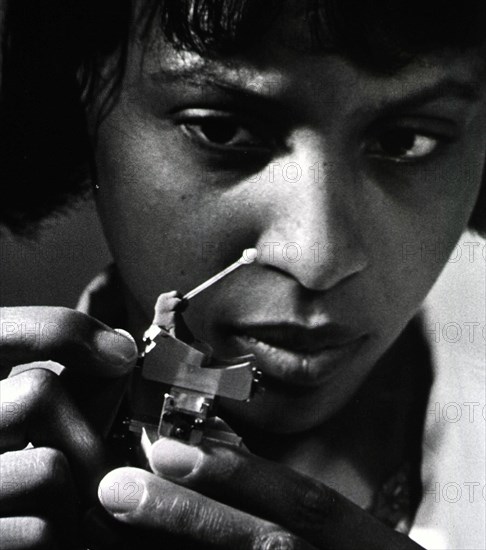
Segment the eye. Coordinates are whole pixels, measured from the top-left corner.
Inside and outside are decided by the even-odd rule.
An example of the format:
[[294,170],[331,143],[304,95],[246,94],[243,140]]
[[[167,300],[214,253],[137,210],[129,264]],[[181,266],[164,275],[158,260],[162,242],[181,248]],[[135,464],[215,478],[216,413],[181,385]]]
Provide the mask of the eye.
[[205,121],[191,124],[187,123],[183,125],[184,129],[193,136],[206,142],[217,146],[238,147],[247,147],[258,143],[248,130],[229,120],[218,120],[213,119]]
[[268,150],[270,145],[257,129],[252,128],[249,124],[245,124],[232,116],[224,114],[218,115],[211,114],[204,116],[191,116],[181,120],[180,125],[183,131],[192,139],[204,146],[225,151],[240,151],[251,150],[255,151]]
[[414,129],[408,128],[394,128],[386,131],[373,141],[368,148],[368,153],[375,157],[380,157],[399,162],[409,162],[427,157],[434,152],[441,142],[440,138],[422,133]]

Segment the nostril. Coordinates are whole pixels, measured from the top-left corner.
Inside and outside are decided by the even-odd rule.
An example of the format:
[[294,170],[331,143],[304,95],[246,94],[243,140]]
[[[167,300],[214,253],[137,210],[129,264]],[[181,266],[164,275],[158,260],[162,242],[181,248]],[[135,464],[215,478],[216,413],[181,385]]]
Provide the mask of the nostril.
[[368,264],[367,256],[361,248],[329,243],[322,245],[316,242],[302,245],[294,241],[289,244],[280,241],[278,245],[266,250],[266,254],[260,254],[259,263],[268,270],[272,270],[298,281],[300,289],[311,293],[327,291],[347,281],[367,268]]

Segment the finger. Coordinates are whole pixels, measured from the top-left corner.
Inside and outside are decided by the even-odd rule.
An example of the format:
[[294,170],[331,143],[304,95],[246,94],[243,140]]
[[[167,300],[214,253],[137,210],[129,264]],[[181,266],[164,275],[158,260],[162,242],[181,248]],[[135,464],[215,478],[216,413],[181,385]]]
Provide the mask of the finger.
[[67,542],[77,531],[75,491],[67,460],[61,452],[48,448],[39,448],[24,451],[3,453],[0,458],[0,479],[2,479],[0,497],[0,516],[34,516],[39,513],[51,518],[63,540]]
[[199,492],[206,496],[283,526],[320,548],[336,547],[345,550],[355,550],[357,537],[363,542],[362,548],[391,550],[419,548],[406,537],[390,531],[387,527],[335,491],[316,481],[284,466],[260,458],[236,448],[217,444],[205,445],[201,448],[190,446],[173,439],[163,438],[152,445],[150,462],[153,471],[186,487]]
[[166,533],[172,536],[177,535],[189,541],[194,541],[212,548],[228,548],[233,547],[245,549],[279,548],[308,550],[312,547],[297,537],[276,525],[212,500],[200,494],[158,477],[146,471],[134,468],[123,468],[110,472],[100,483],[98,494],[101,503],[110,514],[122,523],[141,528]]
[[9,517],[5,518],[0,518],[0,547],[3,550],[47,550],[59,548],[55,540],[52,526],[44,519],[37,517]]
[[118,522],[101,507],[93,507],[88,511],[83,520],[82,529],[83,541],[88,549],[92,550],[122,550],[127,540],[127,529]]
[[117,379],[95,379],[80,375],[66,369],[59,378],[61,383],[73,400],[73,401],[84,414],[86,419],[101,436],[104,439],[108,436],[119,409],[122,400],[130,381],[130,377],[126,377]]
[[136,344],[132,337],[126,332],[119,329],[113,330],[93,318],[81,313],[66,308],[50,307],[23,307],[19,308],[0,308],[0,365],[5,366],[0,371],[0,378],[4,378],[10,371],[12,376],[28,369],[37,368],[38,363],[17,364],[23,362],[50,359],[62,362],[65,368],[61,375],[61,380],[96,429],[104,436],[109,432],[127,385],[126,374],[134,367],[138,354]]
[[52,360],[60,363],[67,368],[98,377],[119,377],[130,371],[134,366],[137,356],[137,350],[134,340],[127,333],[113,330],[86,314],[62,307],[0,307],[0,365],[7,369],[19,364],[35,361]]
[[48,502],[56,516],[62,517],[63,521],[74,522],[75,510],[74,487],[67,460],[61,452],[50,448],[33,448],[28,450],[3,453],[0,458],[0,476],[1,482],[0,503],[0,515],[26,515],[35,513]]
[[145,529],[141,529],[116,520],[100,505],[89,510],[85,517],[82,527],[84,545],[91,550],[132,550],[136,548],[143,548],[143,550],[158,550],[165,548],[172,550],[201,550],[201,544],[186,539],[182,541],[180,537]]
[[0,409],[3,413],[0,417],[0,451],[23,449],[29,442],[38,447],[53,447],[63,452],[71,465],[75,478],[80,480],[80,488],[84,494],[94,496],[96,492],[94,486],[107,469],[107,460],[101,439],[72,402],[61,385],[57,376],[43,369],[33,369],[0,382]]

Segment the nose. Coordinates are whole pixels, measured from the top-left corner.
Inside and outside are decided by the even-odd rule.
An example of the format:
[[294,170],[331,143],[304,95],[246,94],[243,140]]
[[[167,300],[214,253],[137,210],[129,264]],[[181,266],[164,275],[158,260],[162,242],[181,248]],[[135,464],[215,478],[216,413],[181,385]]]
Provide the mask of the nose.
[[326,145],[323,140],[312,136],[301,136],[291,153],[273,165],[273,171],[268,177],[267,214],[263,230],[260,235],[257,245],[260,263],[268,265],[288,274],[309,290],[329,290],[350,277],[364,270],[368,264],[368,254],[365,245],[362,206],[362,192],[352,162],[347,162],[337,149]]

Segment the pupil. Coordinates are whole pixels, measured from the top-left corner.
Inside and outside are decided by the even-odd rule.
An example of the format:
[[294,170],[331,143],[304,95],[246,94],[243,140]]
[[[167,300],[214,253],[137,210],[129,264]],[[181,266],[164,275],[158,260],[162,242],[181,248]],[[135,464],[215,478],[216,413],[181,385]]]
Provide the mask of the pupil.
[[225,144],[229,142],[235,135],[235,127],[234,123],[229,122],[225,121],[211,121],[205,123],[202,127],[202,131],[209,140],[215,143],[221,144]]
[[414,132],[407,130],[396,130],[388,133],[383,141],[383,149],[388,153],[392,155],[397,156],[402,155],[406,153],[413,147],[415,140],[415,136]]

